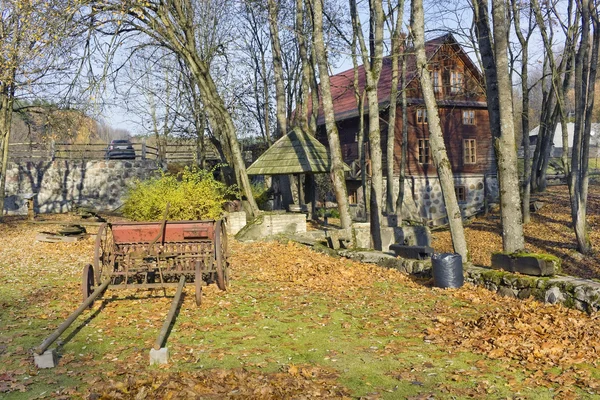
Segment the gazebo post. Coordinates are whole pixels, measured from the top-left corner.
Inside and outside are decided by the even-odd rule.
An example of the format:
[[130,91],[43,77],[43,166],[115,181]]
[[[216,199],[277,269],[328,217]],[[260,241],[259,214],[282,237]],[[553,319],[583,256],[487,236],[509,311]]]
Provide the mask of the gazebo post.
[[310,210],[310,220],[317,220],[318,216],[316,210],[316,182],[315,175],[312,173],[306,175],[308,181],[307,183],[309,196],[311,205]]
[[304,174],[296,174],[298,193],[298,202],[301,209],[304,204],[305,206],[305,197],[304,199],[305,194],[304,185],[302,181],[302,178]]

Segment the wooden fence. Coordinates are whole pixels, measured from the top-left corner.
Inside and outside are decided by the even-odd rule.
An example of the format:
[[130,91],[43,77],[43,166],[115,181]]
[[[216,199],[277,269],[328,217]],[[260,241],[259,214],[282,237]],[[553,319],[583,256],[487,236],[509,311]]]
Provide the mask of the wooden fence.
[[[99,160],[108,159],[107,148],[107,144],[75,144],[56,142],[53,141],[49,143],[9,143],[9,161],[15,161],[38,160],[54,160],[58,159],[73,160]],[[183,143],[181,144],[166,144],[163,160],[168,163],[186,163],[195,162],[198,158],[196,145]],[[160,158],[158,148],[150,146],[145,143],[132,143],[135,153],[135,160],[156,160]],[[205,152],[207,161],[219,161],[220,159],[216,150],[212,147],[208,147]]]

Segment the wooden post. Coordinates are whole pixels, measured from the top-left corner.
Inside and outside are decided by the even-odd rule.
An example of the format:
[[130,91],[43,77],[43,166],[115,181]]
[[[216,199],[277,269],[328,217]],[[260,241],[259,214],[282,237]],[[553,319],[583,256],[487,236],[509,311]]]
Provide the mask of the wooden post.
[[142,160],[146,160],[147,147],[146,146],[146,138],[143,138],[142,143],[142,151],[141,158]]
[[165,321],[157,338],[154,345],[154,350],[160,350],[164,341],[176,311],[181,298],[183,288],[185,284],[185,275],[182,275],[180,278],[178,287],[170,309]]
[[34,200],[34,198],[32,197],[27,200],[28,212],[28,220],[32,220],[31,221],[35,219]]
[[109,277],[98,287],[95,290],[80,306],[80,307],[71,314],[54,332],[45,339],[39,347],[34,350],[36,354],[40,355],[46,351],[51,344],[68,328],[83,311],[89,308],[92,303],[107,287],[111,281]]

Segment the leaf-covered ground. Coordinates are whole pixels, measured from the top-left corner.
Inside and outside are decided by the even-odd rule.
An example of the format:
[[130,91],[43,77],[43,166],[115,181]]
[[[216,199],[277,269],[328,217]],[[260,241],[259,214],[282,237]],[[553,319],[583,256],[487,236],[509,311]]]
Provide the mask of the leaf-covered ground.
[[[580,277],[600,279],[600,252],[596,249],[592,255],[582,257],[576,250],[576,241],[571,222],[569,196],[567,186],[550,186],[545,193],[531,195],[544,203],[544,207],[536,213],[531,212],[531,222],[524,227],[526,248],[535,253],[547,253],[555,255],[561,259],[564,273]],[[485,217],[478,217],[465,226],[465,234],[473,262],[478,265],[490,266],[491,254],[502,250],[501,227],[498,211]],[[593,247],[600,247],[600,184],[596,183],[589,186],[588,215],[589,236]],[[433,233],[433,246],[436,251],[452,251],[452,243],[448,230]]]
[[468,285],[458,290],[441,290],[393,271],[344,259],[335,259],[301,246],[275,242],[243,244],[231,241],[231,290],[221,293],[213,284],[206,289],[202,307],[195,307],[192,286],[186,287],[184,300],[168,340],[170,363],[162,367],[148,367],[149,352],[168,310],[174,291],[109,291],[61,337],[59,366],[52,370],[36,370],[31,352],[80,302],[81,267],[93,258],[93,237],[75,244],[34,242],[36,231],[56,228],[16,222],[0,224],[0,397],[12,399],[51,398],[189,399],[202,398],[276,399],[339,398],[391,399],[464,398],[595,398],[600,395],[600,331],[597,317],[556,306],[499,297],[488,291]]

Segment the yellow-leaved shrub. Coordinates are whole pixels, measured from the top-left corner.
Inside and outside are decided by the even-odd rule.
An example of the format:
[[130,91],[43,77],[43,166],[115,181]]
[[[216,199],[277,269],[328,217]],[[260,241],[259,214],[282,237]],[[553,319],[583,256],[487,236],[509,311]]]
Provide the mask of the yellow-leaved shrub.
[[123,207],[123,214],[130,219],[137,221],[161,221],[168,202],[170,205],[167,220],[188,220],[219,219],[223,213],[223,206],[227,198],[237,194],[237,188],[229,187],[215,179],[212,172],[204,170],[186,168],[176,175],[168,173],[163,173],[158,177],[135,182],[127,194]]

